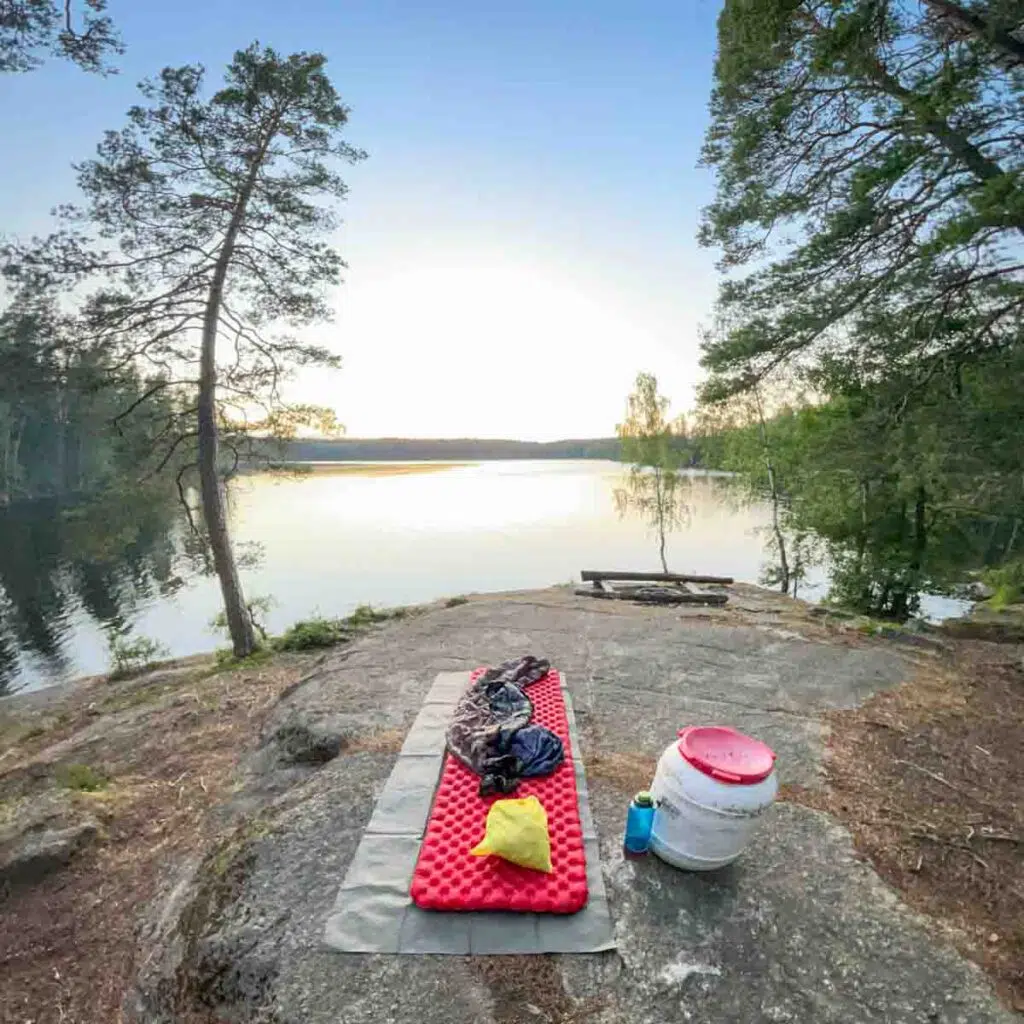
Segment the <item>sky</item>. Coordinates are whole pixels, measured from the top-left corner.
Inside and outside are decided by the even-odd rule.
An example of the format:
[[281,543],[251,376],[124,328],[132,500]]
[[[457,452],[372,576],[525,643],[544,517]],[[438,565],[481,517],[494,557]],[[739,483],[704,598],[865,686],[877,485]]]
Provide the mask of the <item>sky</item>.
[[291,398],[332,406],[350,436],[509,437],[540,440],[611,435],[637,372],[653,372],[676,412],[690,408],[699,378],[699,327],[708,320],[716,288],[715,254],[695,244],[700,209],[712,198],[712,174],[697,167],[711,82],[718,0],[649,0],[631,5],[600,0],[419,0],[181,0],[171,3],[110,0],[109,9],[128,45],[116,77],[96,78],[55,60],[34,73],[0,78],[0,231],[23,235],[46,229],[50,207],[77,199],[71,162],[89,157],[104,130],[121,126],[139,80],[167,65],[202,62],[214,81],[235,50],[256,39],[281,51],[320,50],[328,56],[328,72],[351,113],[346,139],[370,157],[344,173],[350,189],[336,243],[349,266],[344,284],[332,298],[336,321],[306,333],[342,356],[340,372],[306,374],[291,385]]

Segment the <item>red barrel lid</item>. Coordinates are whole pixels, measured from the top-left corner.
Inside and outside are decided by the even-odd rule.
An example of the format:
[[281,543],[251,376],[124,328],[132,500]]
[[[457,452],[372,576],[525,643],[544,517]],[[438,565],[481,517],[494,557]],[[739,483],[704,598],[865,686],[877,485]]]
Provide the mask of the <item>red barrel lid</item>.
[[772,772],[776,755],[766,744],[729,727],[718,726],[708,727],[691,726],[680,730],[678,749],[683,758],[700,771],[720,781],[732,784],[745,785],[754,784],[763,780]]

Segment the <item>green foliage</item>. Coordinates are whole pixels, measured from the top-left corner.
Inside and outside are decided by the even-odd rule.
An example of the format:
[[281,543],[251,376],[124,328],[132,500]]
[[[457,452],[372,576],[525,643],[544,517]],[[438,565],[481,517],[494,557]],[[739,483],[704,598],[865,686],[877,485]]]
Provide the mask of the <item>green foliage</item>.
[[983,581],[993,589],[994,593],[988,601],[989,606],[997,610],[1001,610],[1011,605],[1020,603],[1024,597],[1024,561],[1018,560],[988,571],[983,574]]
[[341,620],[346,627],[357,630],[367,628],[373,625],[393,620],[402,620],[422,613],[425,609],[421,606],[414,605],[385,608],[375,608],[367,603],[358,606],[351,615]]
[[453,608],[467,604],[469,600],[466,596],[459,595],[448,598],[445,602],[445,608]]
[[[253,627],[263,642],[267,642],[269,636],[264,620],[276,603],[275,599],[270,595],[256,595],[246,600],[246,610]],[[209,625],[212,630],[226,635],[230,634],[226,612],[222,609],[210,620]]]
[[[417,607],[398,607],[381,610],[366,604],[358,606],[350,616],[339,618],[319,616],[297,621],[280,635],[270,638],[263,633],[265,641],[251,657],[236,659],[229,649],[217,651],[218,670],[238,668],[263,663],[275,652],[298,652],[332,647],[351,641],[356,635],[384,622],[403,619],[419,612]],[[213,624],[222,630],[226,630],[223,612],[213,620]],[[271,602],[262,598],[260,605],[265,611]],[[466,599],[454,598],[454,603],[465,603]]]
[[108,646],[112,665],[111,678],[122,678],[140,672],[156,661],[167,656],[169,652],[168,648],[159,642],[144,636],[130,637],[123,635],[115,635],[109,638]]
[[173,407],[170,396],[162,389],[148,397],[146,411],[125,421],[118,416],[156,386],[104,340],[87,340],[72,319],[59,313],[56,293],[24,290],[15,294],[0,315],[0,482],[0,503],[26,498],[93,495],[107,490],[130,472],[138,477],[140,455],[152,445],[154,433]]
[[215,653],[215,673],[253,668],[266,664],[271,658],[274,652],[270,644],[258,644],[249,654],[243,657],[237,657],[231,648],[218,648]]
[[75,763],[71,764],[59,765],[54,769],[54,776],[59,785],[64,788],[84,792],[97,792],[106,788],[109,783],[108,778],[87,765]]
[[615,428],[622,444],[622,459],[630,463],[626,487],[615,490],[615,498],[620,517],[634,512],[642,517],[658,537],[660,561],[664,572],[668,572],[665,549],[667,535],[687,521],[688,511],[684,498],[685,479],[678,473],[684,458],[681,446],[675,442],[685,435],[685,425],[681,419],[671,423],[667,418],[669,400],[658,394],[656,377],[641,372],[636,378],[634,391],[628,396],[626,419]]
[[0,73],[29,71],[39,66],[48,54],[71,61],[86,71],[108,73],[113,71],[106,62],[108,56],[123,53],[123,47],[111,20],[105,13],[107,0],[66,0],[62,3],[51,0],[5,0],[0,7]]
[[329,349],[276,332],[277,327],[300,328],[331,318],[327,291],[339,283],[344,263],[333,242],[338,206],[348,190],[337,169],[366,155],[342,139],[349,113],[326,74],[323,54],[296,53],[286,57],[255,43],[235,53],[219,87],[209,88],[202,65],[164,68],[158,79],[141,83],[142,102],[129,110],[125,126],[105,134],[93,158],[76,165],[83,205],[58,208],[59,229],[45,239],[2,248],[6,276],[27,292],[58,290],[65,299],[78,349],[102,344],[123,366],[146,367],[153,383],[115,419],[151,416],[150,401],[174,390],[146,459],[146,475],[168,474],[185,499],[188,479],[198,477],[207,534],[221,585],[235,655],[245,656],[255,643],[230,542],[219,475],[236,473],[244,454],[265,450],[268,438],[290,438],[303,426],[329,433],[337,427],[331,410],[282,400],[282,382],[301,367],[338,367],[340,358]]
[[764,0],[726,0],[719,22],[719,50],[704,159],[718,174],[716,199],[705,211],[700,240],[721,249],[723,266],[733,271],[720,288],[716,325],[703,346],[705,416],[777,387],[791,394],[789,411],[778,400],[756,415],[737,416],[719,451],[762,494],[774,474],[780,530],[811,531],[822,538],[833,573],[833,598],[869,614],[900,619],[912,614],[923,590],[949,590],[967,571],[1013,559],[1024,493],[1022,314],[1024,310],[1024,77],[1024,46],[1015,37],[1013,5],[1000,0],[977,0],[965,21],[948,22],[930,4],[881,6],[869,0],[810,5]]
[[[1022,450],[1024,443],[1024,396],[1016,385],[1024,356],[1000,354],[963,370],[959,391],[952,396],[939,382],[932,382],[895,424],[874,387],[853,391],[822,404],[780,409],[766,424],[782,498],[781,524],[788,535],[811,534],[820,539],[820,556],[831,568],[834,601],[865,614],[901,620],[916,610],[921,592],[952,592],[972,571],[1019,560],[1019,511],[1024,505]],[[750,499],[764,500],[767,488],[759,426],[740,417],[730,420],[716,407],[724,467],[740,472]]]
[[335,646],[351,639],[352,634],[345,620],[316,617],[298,621],[273,640],[273,648],[277,651],[302,651]]
[[142,102],[129,110],[124,128],[106,133],[94,158],[76,165],[84,206],[58,208],[58,230],[43,240],[4,248],[3,271],[29,294],[52,289],[83,298],[67,321],[76,351],[100,344],[122,365],[147,369],[152,382],[139,401],[123,402],[118,425],[127,430],[140,417],[158,420],[160,442],[149,450],[148,470],[189,478],[196,462],[197,406],[202,327],[217,267],[227,267],[216,296],[223,301],[216,322],[218,375],[217,417],[226,472],[233,472],[245,452],[264,452],[270,438],[292,437],[302,425],[329,432],[335,427],[329,409],[282,402],[280,383],[299,367],[336,367],[340,359],[329,350],[272,332],[275,324],[301,327],[331,317],[325,291],[339,282],[344,261],[330,240],[337,223],[335,210],[348,191],[336,168],[366,156],[341,138],[349,114],[325,72],[325,57],[301,52],[286,57],[255,44],[235,54],[220,87],[210,88],[203,66],[166,67],[156,79],[141,83]]
[[[744,278],[732,277],[720,292],[720,308],[730,325],[705,347],[705,364],[712,372],[704,396],[713,400],[738,391],[782,363],[818,370],[827,356],[831,377],[853,374],[876,379],[934,369],[937,357],[953,352],[961,363],[1017,338],[1024,292],[1019,248],[1014,245],[1024,227],[1024,79],[1007,64],[989,32],[938,32],[929,4],[895,6],[883,14],[873,0],[848,0],[812,7],[769,0],[727,0],[719,21],[719,54],[704,159],[719,174],[716,200],[706,209],[700,239],[721,248],[725,267],[753,266]],[[1005,24],[1006,13],[995,0],[982,0],[972,11],[990,28]]]
[[406,613],[404,609],[376,609],[368,604],[361,604],[354,610],[352,614],[342,621],[347,625],[355,629],[363,628],[395,618],[404,617]]

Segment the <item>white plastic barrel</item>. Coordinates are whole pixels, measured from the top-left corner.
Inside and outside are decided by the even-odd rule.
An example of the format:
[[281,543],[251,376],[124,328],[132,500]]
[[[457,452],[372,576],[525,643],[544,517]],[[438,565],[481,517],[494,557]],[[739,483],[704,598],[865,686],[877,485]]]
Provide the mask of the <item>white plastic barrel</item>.
[[661,756],[651,788],[655,809],[650,848],[658,857],[677,867],[692,870],[710,870],[732,863],[747,846],[761,816],[774,801],[779,786],[774,768],[775,755],[768,746],[729,727],[690,727],[680,731],[678,741],[669,746]]

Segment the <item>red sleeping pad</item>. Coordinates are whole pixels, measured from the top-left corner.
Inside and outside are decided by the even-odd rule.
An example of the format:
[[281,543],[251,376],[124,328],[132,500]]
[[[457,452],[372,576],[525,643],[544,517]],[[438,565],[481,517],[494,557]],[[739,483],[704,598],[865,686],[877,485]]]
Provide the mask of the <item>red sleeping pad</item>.
[[[548,874],[514,865],[494,856],[473,856],[468,852],[483,838],[488,808],[500,795],[482,798],[478,794],[480,779],[453,756],[447,754],[411,885],[411,897],[420,908],[449,911],[498,910],[570,914],[581,910],[587,901],[586,863],[565,705],[558,672],[552,669],[547,676],[526,688],[534,708],[532,722],[554,731],[564,743],[565,761],[551,776],[523,780],[512,797],[536,796],[547,812],[553,872]],[[470,678],[474,680],[485,670],[477,669]]]

